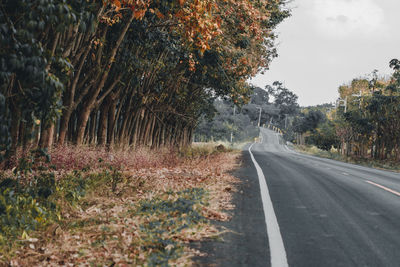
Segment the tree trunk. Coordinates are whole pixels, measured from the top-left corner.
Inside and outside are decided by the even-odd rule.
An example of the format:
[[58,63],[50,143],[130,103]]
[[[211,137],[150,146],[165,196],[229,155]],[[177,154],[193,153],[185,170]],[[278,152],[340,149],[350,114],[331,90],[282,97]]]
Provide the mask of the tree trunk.
[[114,144],[115,128],[116,121],[118,118],[116,112],[117,101],[113,101],[108,111],[108,117],[107,136],[107,143],[109,148],[112,148]]
[[98,132],[97,137],[98,135],[98,140],[97,144],[100,146],[104,146],[106,144],[107,138],[107,119],[111,103],[111,99],[112,98],[108,97],[105,102],[101,105],[100,111],[99,124],[98,128]]
[[72,113],[75,110],[77,103],[74,102],[76,88],[79,80],[80,74],[81,72],[89,52],[92,46],[88,46],[90,47],[87,47],[85,53],[82,58],[79,65],[77,72],[75,74],[74,79],[69,90],[65,94],[64,104],[66,108],[65,109],[62,116],[60,123],[60,129],[59,136],[58,145],[64,145],[66,135],[68,128],[69,121]]
[[62,146],[63,145],[64,145],[67,132],[68,128],[69,122],[72,112],[72,111],[68,109],[64,111],[60,121],[60,128],[58,141],[58,145]]
[[79,117],[79,123],[77,131],[76,144],[82,144],[86,127],[90,112],[94,108],[96,100],[100,92],[103,88],[105,84],[109,74],[117,52],[134,18],[134,13],[132,12],[131,16],[128,21],[125,25],[113,49],[110,54],[109,60],[105,70],[96,89],[92,92],[90,92],[90,96],[88,100],[83,107],[83,109]]
[[90,117],[90,126],[89,133],[88,144],[96,144],[96,133],[97,121],[98,111],[96,108],[92,113]]
[[53,144],[53,140],[55,127],[54,123],[51,123],[51,125],[47,127],[43,126],[45,125],[42,126],[41,135],[39,143],[39,147],[43,149],[48,149],[46,150],[50,151]]
[[21,114],[20,110],[11,105],[11,112],[12,110],[11,119],[11,128],[10,132],[11,136],[11,144],[9,152],[9,156],[5,166],[6,169],[12,167],[15,162],[15,158],[17,150],[17,148],[19,140],[19,132],[20,118]]

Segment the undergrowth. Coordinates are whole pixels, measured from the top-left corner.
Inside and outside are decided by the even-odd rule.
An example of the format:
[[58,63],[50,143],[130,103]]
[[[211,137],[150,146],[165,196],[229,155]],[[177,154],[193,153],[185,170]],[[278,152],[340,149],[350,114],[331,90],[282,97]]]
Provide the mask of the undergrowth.
[[80,208],[81,200],[85,197],[87,192],[106,188],[107,191],[114,192],[117,184],[122,181],[122,174],[111,167],[97,173],[88,173],[76,170],[61,177],[56,179],[54,173],[49,171],[42,171],[35,174],[28,184],[22,182],[19,171],[11,176],[2,177],[0,184],[0,251],[4,254],[12,250],[16,244],[15,241],[20,241],[22,242],[32,240],[29,236],[31,232],[45,229],[48,225],[56,223],[61,225],[63,221],[62,211],[67,209],[74,208]]
[[151,266],[185,265],[190,262],[190,257],[198,254],[184,246],[187,242],[217,235],[218,231],[209,223],[210,219],[225,220],[229,218],[221,209],[231,209],[230,200],[231,184],[234,180],[223,172],[232,168],[235,156],[227,153],[231,149],[213,146],[207,148],[199,147],[178,151],[163,151],[156,153],[143,150],[129,154],[125,151],[113,153],[113,158],[103,154],[102,149],[97,156],[88,151],[89,159],[84,159],[83,148],[79,148],[76,158],[72,157],[73,164],[68,165],[66,156],[60,158],[58,149],[49,156],[45,151],[34,151],[20,160],[13,170],[0,172],[0,264],[20,266],[38,266],[74,264],[115,265],[121,264]]

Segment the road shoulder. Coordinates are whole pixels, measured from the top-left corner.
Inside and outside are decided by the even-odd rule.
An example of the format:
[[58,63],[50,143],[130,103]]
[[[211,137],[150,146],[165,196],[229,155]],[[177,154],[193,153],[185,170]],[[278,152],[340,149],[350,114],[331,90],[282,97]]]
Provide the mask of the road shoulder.
[[247,147],[242,153],[242,162],[241,167],[232,174],[242,182],[237,185],[238,189],[234,196],[233,202],[235,209],[231,212],[232,218],[229,222],[216,222],[217,227],[225,227],[229,231],[221,236],[221,240],[211,240],[192,244],[193,247],[198,249],[203,252],[207,253],[207,257],[198,257],[194,259],[195,263],[200,266],[268,266],[270,261],[269,258],[269,250],[266,231],[265,221],[258,180],[256,170],[252,162]]

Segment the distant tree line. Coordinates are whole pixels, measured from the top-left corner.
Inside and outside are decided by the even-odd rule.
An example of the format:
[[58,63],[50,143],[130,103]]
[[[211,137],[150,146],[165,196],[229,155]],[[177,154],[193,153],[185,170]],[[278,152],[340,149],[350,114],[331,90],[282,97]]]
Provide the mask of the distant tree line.
[[290,119],[296,116],[299,112],[299,106],[297,102],[298,97],[280,82],[275,82],[271,85],[267,85],[264,89],[257,87],[252,88],[252,92],[249,102],[244,105],[234,105],[230,102],[222,99],[215,100],[214,105],[216,116],[204,116],[195,131],[195,141],[201,141],[222,140],[227,141],[240,142],[251,140],[259,135],[258,126],[258,122],[261,126],[269,124],[279,127],[285,127],[285,123],[288,124]]
[[244,103],[251,91],[246,81],[260,70],[265,69],[275,55],[273,28],[289,15],[283,0],[253,1],[249,0],[229,1],[217,1],[201,0],[192,1],[86,0],[2,0],[0,4],[0,156],[10,158],[20,147],[24,150],[35,147],[48,148],[55,144],[62,145],[67,143],[115,146],[130,145],[145,145],[153,147],[168,145],[182,146],[191,142],[194,129],[200,117],[212,107],[214,99],[223,97],[237,104]]
[[394,59],[389,62],[393,72],[389,79],[379,78],[377,71],[372,72],[369,78],[361,78],[355,79],[350,83],[339,87],[340,98],[335,108],[330,105],[304,109],[302,115],[297,118],[293,124],[292,129],[296,134],[295,138],[291,138],[298,143],[307,143],[316,145],[322,149],[329,150],[333,147],[338,149],[343,155],[384,160],[400,161],[400,60]]

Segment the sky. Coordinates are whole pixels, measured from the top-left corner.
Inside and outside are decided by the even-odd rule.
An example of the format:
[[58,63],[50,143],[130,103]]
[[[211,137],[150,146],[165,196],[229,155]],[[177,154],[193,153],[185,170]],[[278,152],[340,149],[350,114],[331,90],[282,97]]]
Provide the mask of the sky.
[[292,10],[292,16],[286,19],[275,31],[278,35],[277,48],[279,56],[272,61],[268,70],[250,80],[252,84],[263,88],[274,81],[281,81],[290,90],[299,96],[299,105],[304,106],[333,102],[338,98],[337,90],[340,85],[348,83],[353,79],[363,77],[371,73],[374,69],[378,70],[380,75],[388,75],[392,73],[389,67],[389,61],[394,58],[400,59],[400,0],[294,0],[288,5]]

